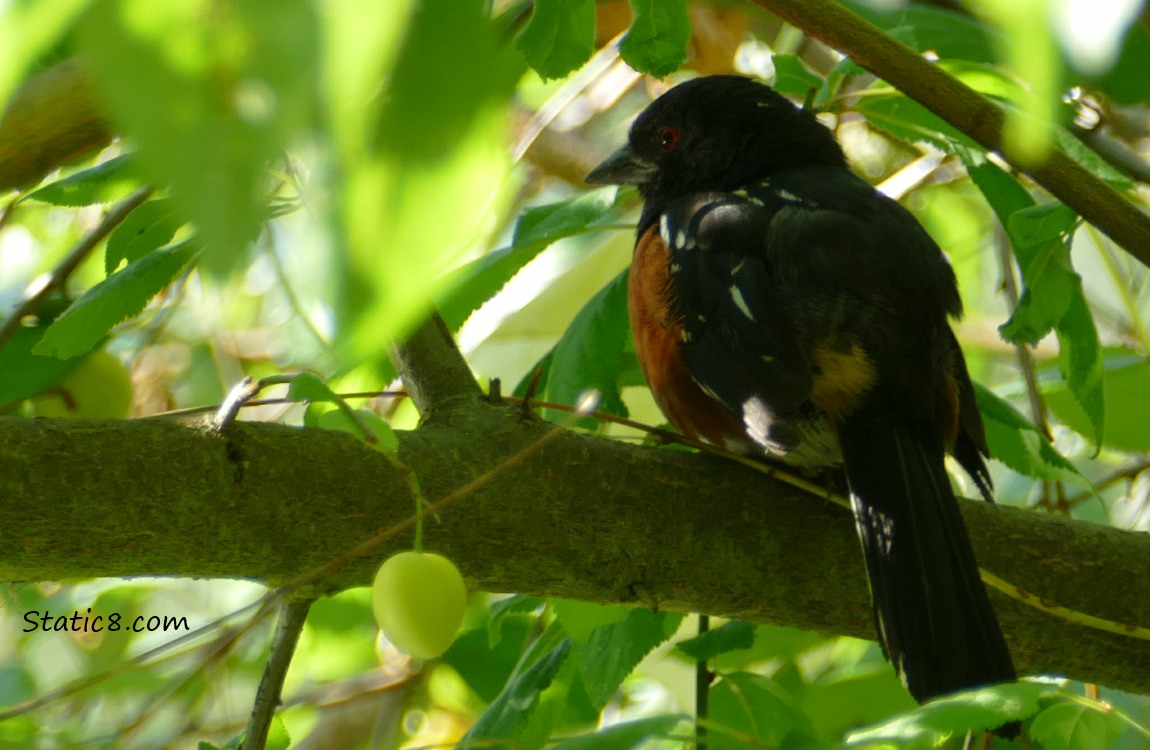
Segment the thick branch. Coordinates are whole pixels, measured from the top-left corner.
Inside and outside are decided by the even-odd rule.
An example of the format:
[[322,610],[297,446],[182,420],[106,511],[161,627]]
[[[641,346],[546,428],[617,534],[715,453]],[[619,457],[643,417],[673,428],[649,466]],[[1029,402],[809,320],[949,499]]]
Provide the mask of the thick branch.
[[[1004,113],[1002,109],[908,47],[832,0],[751,0],[815,38],[848,55],[857,63],[891,84],[991,151],[1001,152]],[[1039,165],[1014,165],[1102,231],[1146,266],[1150,266],[1150,216],[1135,207],[1118,192],[1071,159],[1065,152],[1055,148],[1049,157]]]
[[[426,545],[454,557],[473,586],[483,590],[527,592],[704,612],[833,633],[873,637],[867,585],[848,513],[727,461],[675,451],[644,448],[566,433],[428,523]],[[228,443],[212,433],[160,420],[101,422],[0,419],[0,580],[33,580],[146,575],[245,578],[280,584],[324,563],[372,533],[407,516],[412,505],[403,478],[382,456],[345,434],[240,422]],[[1145,596],[1150,559],[1150,536],[1008,508],[963,502],[980,562],[988,570],[1050,601],[1117,622],[1150,625]],[[1150,649],[1147,642],[1076,626],[991,592],[1021,672],[1058,674],[1150,694]],[[510,408],[491,406],[477,398],[402,436],[401,459],[418,473],[432,501],[496,466],[551,428]],[[382,556],[411,543],[402,536],[376,554],[348,565],[327,581],[330,591],[366,584]]]
[[392,355],[407,390],[416,406],[424,417],[455,400],[473,398],[479,395],[480,389],[446,325],[438,313],[432,313],[410,334],[405,342],[395,347]]

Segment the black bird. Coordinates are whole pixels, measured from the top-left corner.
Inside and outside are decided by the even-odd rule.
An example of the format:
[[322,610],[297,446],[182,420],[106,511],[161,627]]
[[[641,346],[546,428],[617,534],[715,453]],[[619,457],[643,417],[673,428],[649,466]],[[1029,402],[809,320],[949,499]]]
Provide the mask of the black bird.
[[588,175],[587,182],[637,185],[644,200],[629,282],[629,306],[637,353],[660,409],[682,433],[749,454],[767,455],[801,467],[844,466],[873,599],[876,625],[883,651],[917,701],[968,688],[1017,679],[1015,669],[979,572],[943,460],[949,450],[991,501],[985,434],[964,358],[947,320],[963,312],[954,273],[939,247],[909,212],[851,172],[831,130],[767,86],[737,76],[712,76],[684,82],[653,102],[633,123],[627,144]]

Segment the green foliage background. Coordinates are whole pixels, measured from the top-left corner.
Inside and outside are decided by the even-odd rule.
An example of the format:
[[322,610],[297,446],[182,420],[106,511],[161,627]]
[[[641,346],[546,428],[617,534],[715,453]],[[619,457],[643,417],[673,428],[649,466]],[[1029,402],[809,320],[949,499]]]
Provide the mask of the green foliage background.
[[[859,172],[896,193],[947,250],[960,278],[968,312],[959,332],[979,388],[1001,501],[1143,531],[1150,529],[1150,381],[1147,270],[1044,191],[907,96],[754,5],[676,1],[538,0],[532,5],[452,0],[304,2],[300,0],[13,0],[0,20],[0,103],[40,69],[79,53],[95,77],[96,93],[121,139],[9,197],[0,232],[0,310],[13,310],[31,281],[54,267],[114,206],[136,194],[141,203],[0,348],[0,415],[19,416],[96,348],[113,351],[133,372],[137,416],[219,402],[239,378],[311,370],[342,392],[385,389],[395,375],[385,351],[434,305],[458,337],[476,373],[524,388],[537,371],[539,400],[571,405],[589,387],[602,392],[602,411],[652,424],[662,421],[643,385],[627,331],[624,286],[637,201],[633,193],[583,189],[581,174],[624,137],[625,123],[664,85],[650,77],[741,70],[826,113]],[[1050,680],[1003,686],[916,708],[873,643],[732,622],[692,641],[693,617],[522,596],[474,595],[463,632],[441,661],[412,666],[376,635],[368,591],[355,589],[315,603],[288,680],[278,743],[336,737],[347,747],[431,746],[465,739],[481,746],[616,748],[692,745],[693,658],[708,658],[715,673],[709,727],[711,748],[932,747],[1016,717],[1026,720],[1034,748],[1150,748],[1150,699]],[[222,745],[243,727],[264,656],[267,628],[221,636],[219,652],[197,646],[149,668],[121,668],[127,658],[171,637],[21,632],[27,611],[187,614],[203,625],[259,595],[251,583],[142,580],[9,585],[0,615],[0,712],[81,677],[100,677],[94,686],[0,721],[0,747]],[[1081,63],[1053,23],[1048,0],[984,0],[953,8],[843,2],[1009,111],[1007,149],[1012,158],[1040,160],[1055,143],[1145,209],[1145,178],[1107,163],[1068,132],[1075,116],[1099,116],[1108,136],[1146,151],[1150,48],[1147,17],[1117,19],[1101,63]],[[416,415],[407,401],[374,402],[396,428],[414,427]],[[638,433],[587,419],[581,427],[626,440]],[[303,409],[269,407],[259,417],[301,423]],[[355,695],[361,712],[340,713],[336,696]],[[1003,277],[1018,271],[1018,300],[1003,292]],[[1033,346],[1030,362],[1020,369],[1014,344]]]

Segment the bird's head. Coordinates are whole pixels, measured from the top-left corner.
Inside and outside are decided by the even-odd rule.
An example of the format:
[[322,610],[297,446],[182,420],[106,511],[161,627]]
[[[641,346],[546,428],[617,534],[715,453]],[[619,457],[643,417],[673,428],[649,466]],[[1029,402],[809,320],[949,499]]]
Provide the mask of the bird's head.
[[688,192],[733,190],[781,170],[812,165],[846,166],[844,156],[832,133],[813,117],[767,86],[740,76],[722,75],[696,78],[676,86],[648,106],[633,122],[627,143],[586,176],[589,183],[637,185],[646,200],[665,201]]

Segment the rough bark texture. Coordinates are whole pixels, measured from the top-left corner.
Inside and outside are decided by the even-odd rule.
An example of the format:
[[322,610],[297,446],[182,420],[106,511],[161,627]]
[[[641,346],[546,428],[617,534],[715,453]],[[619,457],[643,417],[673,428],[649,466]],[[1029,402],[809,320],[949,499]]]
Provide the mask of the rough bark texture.
[[[844,510],[739,466],[713,457],[638,447],[573,433],[564,435],[447,510],[425,530],[427,547],[450,554],[478,590],[526,592],[703,612],[832,633],[873,637],[867,586],[850,519]],[[338,555],[378,529],[407,517],[412,506],[402,478],[383,457],[346,434],[262,424],[238,424],[229,443],[208,431],[163,420],[100,422],[0,419],[0,579],[20,581],[143,575],[244,578],[282,584]],[[1079,611],[1135,625],[1150,626],[1146,576],[1150,566],[1150,536],[1003,507],[963,502],[981,566],[1032,593]],[[493,467],[552,429],[517,410],[472,397],[402,436],[402,458],[420,477],[432,502]],[[1021,673],[1054,673],[1142,693],[1150,692],[1150,643],[1077,626],[991,592]],[[343,568],[324,582],[330,591],[366,584],[388,547]],[[402,535],[391,547],[406,547],[411,540]]]

